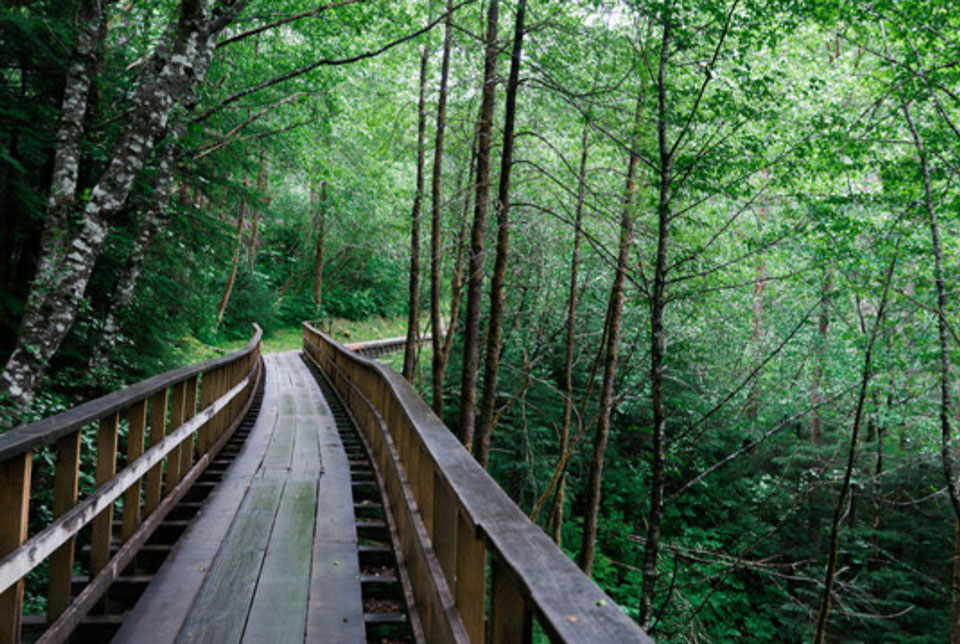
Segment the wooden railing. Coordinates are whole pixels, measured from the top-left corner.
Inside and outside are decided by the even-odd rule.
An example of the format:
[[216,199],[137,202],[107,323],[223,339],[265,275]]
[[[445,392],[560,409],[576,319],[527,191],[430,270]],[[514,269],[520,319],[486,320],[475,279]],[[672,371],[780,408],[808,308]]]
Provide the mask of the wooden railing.
[[[404,562],[428,642],[530,642],[533,618],[553,642],[595,644],[652,643],[639,627],[534,524],[464,449],[457,439],[397,372],[344,348],[306,322],[303,327],[304,352],[334,385],[364,436],[385,489],[385,501],[397,530]],[[491,581],[487,592],[488,554]],[[484,622],[489,601],[489,623]]]
[[[47,627],[39,643],[64,642],[83,617],[95,606],[116,576],[133,563],[138,551],[224,445],[247,412],[261,377],[261,331],[255,324],[254,337],[243,349],[225,356],[153,377],[33,424],[21,426],[0,435],[0,644],[20,642],[25,575],[49,559],[46,612]],[[78,532],[90,523],[89,583],[71,599],[71,583],[74,571],[74,547]],[[95,489],[81,500],[78,494],[83,436],[96,431],[96,471],[82,473],[94,479]],[[28,539],[31,508],[52,484],[52,516]],[[123,512],[118,543],[112,545],[114,511]],[[126,448],[121,470],[117,472],[118,438],[125,438]],[[31,494],[31,480],[42,485]]]

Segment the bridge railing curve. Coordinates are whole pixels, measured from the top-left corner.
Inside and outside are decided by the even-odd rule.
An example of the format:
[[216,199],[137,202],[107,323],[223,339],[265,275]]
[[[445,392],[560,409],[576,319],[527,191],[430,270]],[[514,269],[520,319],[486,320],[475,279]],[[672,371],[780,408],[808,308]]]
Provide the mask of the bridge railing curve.
[[[20,641],[25,576],[44,562],[49,560],[45,631],[38,643],[64,642],[79,622],[96,604],[114,579],[135,560],[136,554],[227,441],[250,407],[261,377],[261,329],[255,324],[253,337],[244,348],[225,356],[155,376],[48,418],[0,434],[0,644],[15,644]],[[91,524],[89,550],[89,581],[76,597],[70,597],[75,560],[75,542],[81,529]],[[31,480],[52,487],[52,514],[28,540],[31,504],[44,489],[31,491]],[[82,438],[95,430],[96,472],[80,472]],[[81,499],[77,491],[81,475],[94,478],[94,491]],[[114,513],[121,513],[119,541],[114,541]],[[127,444],[119,472],[117,454],[122,439]],[[35,460],[41,469],[34,473]]]
[[553,642],[595,644],[653,641],[534,524],[464,449],[458,440],[404,379],[393,370],[346,349],[308,323],[303,324],[304,352],[324,372],[348,407],[371,448],[373,458],[383,478],[388,504],[399,530],[403,555],[428,641],[527,642],[531,640],[533,618]]

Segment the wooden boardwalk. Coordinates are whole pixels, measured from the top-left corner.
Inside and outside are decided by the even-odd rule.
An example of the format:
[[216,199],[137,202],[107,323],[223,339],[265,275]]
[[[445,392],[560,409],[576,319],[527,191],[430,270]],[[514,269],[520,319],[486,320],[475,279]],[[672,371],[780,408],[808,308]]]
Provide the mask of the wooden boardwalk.
[[349,463],[332,415],[314,379],[296,351],[264,356],[266,381],[261,412],[240,454],[120,629],[113,642],[210,643],[364,642],[364,625]]
[[[368,348],[346,349],[306,322],[302,357],[295,351],[261,357],[261,330],[256,326],[250,343],[232,354],[160,374],[0,436],[0,535],[0,644],[94,642],[255,644],[396,642],[428,644],[531,644],[536,624],[551,641],[564,644],[627,643],[652,644],[652,640],[521,511],[399,374],[362,355]],[[35,462],[53,483],[54,517],[30,536],[31,470]],[[49,560],[47,615],[24,617],[22,601],[26,575]],[[95,489],[78,497],[82,432],[95,431]],[[54,464],[33,455],[38,449],[56,449]],[[161,566],[155,553],[169,554]],[[126,456],[118,458],[124,435]],[[32,630],[22,639],[22,623]]]

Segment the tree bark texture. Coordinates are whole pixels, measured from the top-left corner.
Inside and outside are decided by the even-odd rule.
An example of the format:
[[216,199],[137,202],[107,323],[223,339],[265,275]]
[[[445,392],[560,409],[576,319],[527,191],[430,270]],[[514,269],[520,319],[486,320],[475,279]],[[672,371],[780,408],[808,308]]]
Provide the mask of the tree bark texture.
[[89,361],[89,367],[94,368],[103,367],[108,363],[120,337],[121,329],[117,315],[132,302],[139,277],[143,269],[150,246],[164,216],[173,192],[174,168],[176,161],[176,146],[172,140],[163,150],[155,179],[154,188],[150,203],[144,212],[124,270],[115,287],[103,325],[102,332]]
[[429,50],[425,45],[421,50],[419,77],[417,154],[416,186],[411,216],[410,257],[409,275],[407,329],[402,374],[409,382],[413,381],[418,353],[419,341],[419,292],[420,270],[420,223],[425,181],[424,174],[425,170],[426,90]]
[[846,468],[832,516],[829,552],[823,587],[821,593],[813,644],[821,644],[825,641],[828,618],[831,606],[831,599],[839,554],[839,533],[847,507],[852,476],[855,466],[856,452],[864,411],[867,391],[872,374],[872,353],[879,330],[883,322],[891,282],[896,260],[895,255],[886,274],[883,294],[877,315],[864,356],[859,392],[847,456]]
[[479,359],[479,342],[482,288],[484,272],[484,242],[489,204],[489,173],[494,105],[496,89],[497,35],[499,0],[491,0],[488,8],[485,46],[482,96],[478,119],[478,147],[474,214],[471,234],[467,281],[467,304],[465,316],[464,342],[461,381],[461,397],[458,423],[461,441],[470,452],[473,448],[476,414]]
[[432,335],[432,373],[431,377],[432,395],[432,407],[437,416],[443,418],[443,385],[445,366],[443,355],[444,340],[440,313],[442,256],[441,257],[442,235],[442,175],[446,121],[447,93],[451,44],[453,0],[447,0],[441,68],[440,86],[437,104],[436,129],[434,148],[434,161],[431,180],[431,238],[430,247],[431,259],[430,308]]
[[[259,225],[261,213],[259,208],[254,208],[251,213],[250,230],[248,245],[248,255],[249,269],[251,273],[254,271],[259,240]],[[265,156],[265,151],[261,147],[259,154],[257,180],[257,190],[261,203],[265,206],[269,206],[270,200],[268,193],[269,187],[269,170]]]
[[659,179],[657,253],[650,305],[651,343],[651,398],[653,417],[650,474],[650,504],[644,553],[639,620],[642,628],[649,630],[654,618],[653,603],[658,577],[658,563],[664,507],[665,468],[665,444],[667,423],[664,368],[667,334],[664,322],[664,313],[666,308],[667,256],[670,240],[670,227],[672,215],[671,192],[673,157],[667,138],[668,133],[666,83],[667,54],[671,41],[671,18],[668,8],[663,29],[658,80],[658,119]]
[[[957,520],[960,521],[960,494],[957,483],[957,473],[953,452],[952,429],[950,420],[951,400],[950,330],[947,319],[947,293],[943,261],[943,252],[937,211],[935,205],[927,150],[911,112],[909,101],[903,96],[902,87],[898,81],[896,87],[905,121],[909,129],[919,163],[923,189],[924,203],[930,235],[934,262],[934,276],[937,298],[936,310],[938,321],[940,399],[941,457],[947,489]],[[892,60],[886,34],[881,21],[880,25],[888,60]]]
[[313,288],[313,296],[318,312],[322,306],[323,265],[324,263],[326,216],[327,184],[325,180],[320,185],[319,193],[315,193],[311,188],[310,203],[314,209],[313,216],[314,226],[316,230],[316,238],[314,255]]
[[496,394],[502,336],[504,305],[503,293],[509,257],[510,182],[512,167],[516,113],[516,102],[519,84],[519,70],[521,61],[526,5],[526,0],[520,0],[517,9],[510,69],[506,91],[502,150],[497,200],[495,204],[497,223],[497,243],[494,267],[490,288],[490,309],[488,319],[486,354],[484,369],[483,393],[479,412],[477,460],[482,467],[487,467],[492,436],[496,423]]
[[[585,192],[586,167],[588,155],[588,143],[589,123],[585,121],[581,141],[581,154],[578,178],[578,188],[575,212],[573,249],[571,256],[571,264],[565,337],[564,371],[562,384],[564,400],[558,448],[558,462],[564,459],[569,447],[573,405],[573,368],[575,349],[576,315],[579,280],[578,276],[582,239],[582,223]],[[559,547],[562,543],[562,528],[564,512],[566,472],[564,467],[557,484],[550,520],[553,538]]]
[[955,524],[954,546],[952,560],[951,601],[950,640],[950,644],[960,644],[960,519]]
[[[222,323],[223,318],[230,299],[235,282],[240,260],[241,251],[243,247],[243,230],[245,221],[246,199],[241,199],[238,209],[237,220],[237,237],[228,277],[217,310],[217,320],[218,324]],[[249,179],[245,172],[243,183],[244,189],[249,188]]]
[[[131,103],[130,116],[121,130],[106,168],[93,187],[80,215],[79,229],[57,247],[62,250],[43,248],[37,275],[32,284],[16,345],[0,377],[1,387],[14,405],[22,407],[29,401],[48,364],[72,326],[95,263],[105,244],[112,221],[126,202],[132,186],[156,141],[165,132],[171,111],[187,90],[204,76],[213,50],[215,33],[210,27],[208,4],[197,0],[182,0],[175,29],[168,32],[173,37],[158,48],[153,64],[145,65],[143,75]],[[76,132],[67,136],[62,157],[62,179],[51,192],[54,201],[61,202],[75,187],[76,170],[70,170],[78,158],[68,150],[79,136],[74,117],[67,116],[61,127]],[[79,114],[84,108],[73,106],[82,94],[79,87],[84,81],[79,70],[86,64],[79,59],[71,67],[78,71],[73,77],[78,86],[67,93],[67,114]],[[217,21],[235,16],[231,6]],[[74,207],[65,205],[65,212],[73,213]],[[55,222],[50,228],[58,232]]]
[[[613,401],[613,392],[616,376],[625,282],[629,261],[629,253],[633,243],[633,227],[634,205],[638,188],[637,179],[640,157],[635,144],[630,148],[620,225],[620,233],[616,269],[610,293],[605,322],[606,329],[601,392],[599,404],[599,413],[587,483],[584,516],[584,528],[578,560],[579,566],[585,573],[590,574],[594,563],[604,457],[609,435]],[[642,91],[638,96],[635,114],[633,144],[637,142],[643,96]]]
[[820,311],[818,317],[818,335],[815,341],[813,372],[810,385],[810,403],[813,410],[810,416],[809,427],[809,439],[811,444],[815,446],[821,445],[823,440],[823,423],[820,408],[823,399],[822,394],[824,367],[826,363],[826,348],[829,334],[830,318],[829,314],[830,302],[830,292],[832,288],[832,278],[831,271],[828,266],[824,271],[821,284],[820,303]]

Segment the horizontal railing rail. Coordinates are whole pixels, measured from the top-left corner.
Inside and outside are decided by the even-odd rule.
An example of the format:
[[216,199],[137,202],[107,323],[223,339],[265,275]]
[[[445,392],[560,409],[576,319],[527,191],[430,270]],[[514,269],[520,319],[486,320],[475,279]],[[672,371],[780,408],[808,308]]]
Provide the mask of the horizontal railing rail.
[[[228,440],[250,406],[261,378],[261,329],[254,324],[254,336],[246,346],[234,353],[158,375],[32,424],[17,427],[0,436],[0,644],[17,644],[21,637],[25,577],[45,561],[49,562],[46,595],[46,630],[37,642],[45,644],[66,641],[81,619],[96,605],[115,578],[135,560],[136,554]],[[79,492],[83,435],[96,429],[96,460],[93,491],[81,499]],[[75,564],[75,546],[79,533],[89,525],[89,581],[74,598],[71,593]],[[33,516],[36,533],[28,537],[32,509],[36,512],[43,494],[52,504],[50,518]],[[122,508],[119,534],[115,536],[112,523],[119,504]],[[125,439],[126,449],[117,472],[120,441]],[[45,483],[47,487],[31,485],[35,481]]]
[[[373,358],[384,356],[403,351],[406,345],[407,340],[406,336],[367,341],[356,342],[344,345],[344,347],[364,357]],[[430,341],[432,338],[432,334],[425,334],[419,338],[419,343],[422,344]]]
[[[417,607],[430,641],[503,642],[530,642],[534,617],[551,641],[567,643],[652,643],[651,639],[520,510],[398,373],[343,347],[311,325],[304,322],[304,352],[329,379],[353,415],[373,453],[400,536]],[[487,591],[488,557],[491,582]],[[484,622],[489,602],[489,623]]]

